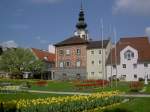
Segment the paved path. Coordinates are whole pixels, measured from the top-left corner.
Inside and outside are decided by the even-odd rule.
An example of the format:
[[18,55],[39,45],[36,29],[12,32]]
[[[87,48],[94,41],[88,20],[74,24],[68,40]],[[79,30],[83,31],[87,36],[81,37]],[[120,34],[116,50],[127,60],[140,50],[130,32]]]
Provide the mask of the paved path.
[[146,94],[124,94],[119,96],[130,97],[150,97],[150,95]]
[[48,91],[44,91],[32,90],[28,90],[28,92],[37,93],[42,93],[55,94],[61,94],[74,95],[90,95],[90,93],[86,93],[76,92],[62,92]]
[[[44,91],[32,90],[28,90],[28,92],[35,93],[42,93],[55,94],[62,94],[66,95],[64,94],[69,95],[89,95],[92,93],[88,93],[74,92],[63,92],[49,91]],[[150,94],[123,94],[119,96],[130,97],[150,97]]]

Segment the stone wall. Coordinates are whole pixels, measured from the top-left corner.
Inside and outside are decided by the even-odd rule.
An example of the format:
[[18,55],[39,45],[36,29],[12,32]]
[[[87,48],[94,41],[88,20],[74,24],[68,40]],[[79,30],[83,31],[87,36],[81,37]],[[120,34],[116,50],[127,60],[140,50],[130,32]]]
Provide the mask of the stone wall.
[[53,80],[83,80],[87,79],[87,75],[86,70],[85,68],[74,68],[70,69],[66,68],[67,69],[59,69],[56,71],[55,72],[53,75]]

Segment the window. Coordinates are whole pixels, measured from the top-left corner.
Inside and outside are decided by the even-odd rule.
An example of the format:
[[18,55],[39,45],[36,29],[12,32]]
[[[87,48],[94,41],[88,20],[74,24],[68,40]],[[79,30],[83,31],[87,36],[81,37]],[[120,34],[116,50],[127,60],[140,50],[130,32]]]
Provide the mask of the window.
[[64,66],[63,62],[60,62],[59,66],[60,64],[60,67],[62,67]]
[[126,79],[126,75],[121,75],[121,80],[125,80]]
[[91,51],[91,54],[94,54],[94,51]]
[[67,61],[66,64],[67,67],[71,66],[70,65],[70,61]]
[[80,74],[76,74],[77,80],[80,80],[81,78]]
[[98,73],[101,74],[103,72],[101,71]]
[[134,69],[137,68],[137,64],[133,64]]
[[82,35],[82,37],[86,40],[87,39],[86,35]]
[[113,65],[113,69],[117,68],[116,67],[116,65]]
[[59,55],[63,55],[63,50],[59,50]]
[[52,68],[52,64],[47,64],[48,66],[48,68]]
[[134,53],[131,51],[129,50],[124,53],[124,58],[128,60],[130,60],[134,58]]
[[124,67],[122,68],[126,68],[126,64],[121,65]]
[[99,60],[99,64],[101,64],[101,60]]
[[52,75],[53,79],[55,79],[55,73],[54,71]]
[[134,78],[137,79],[137,75],[135,74],[134,73]]
[[94,72],[91,72],[91,75],[94,75]]
[[144,67],[148,67],[148,63],[144,63]]
[[90,62],[93,64],[94,64],[94,61]]
[[115,79],[118,77],[115,75],[113,75],[112,78]]
[[77,49],[77,55],[80,55],[81,54],[81,50],[79,49]]
[[66,50],[66,55],[70,55],[70,50]]
[[81,62],[79,60],[76,62],[76,66],[79,67],[81,66]]
[[101,50],[99,50],[99,54],[101,54]]
[[67,80],[67,74],[65,73],[62,74],[63,80]]

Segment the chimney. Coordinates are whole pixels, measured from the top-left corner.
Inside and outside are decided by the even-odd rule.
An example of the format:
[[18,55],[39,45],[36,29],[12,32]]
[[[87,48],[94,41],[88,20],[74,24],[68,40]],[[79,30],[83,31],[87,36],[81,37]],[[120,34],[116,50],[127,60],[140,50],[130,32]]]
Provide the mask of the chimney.
[[48,52],[53,53],[55,53],[55,45],[54,47],[51,43],[48,47]]

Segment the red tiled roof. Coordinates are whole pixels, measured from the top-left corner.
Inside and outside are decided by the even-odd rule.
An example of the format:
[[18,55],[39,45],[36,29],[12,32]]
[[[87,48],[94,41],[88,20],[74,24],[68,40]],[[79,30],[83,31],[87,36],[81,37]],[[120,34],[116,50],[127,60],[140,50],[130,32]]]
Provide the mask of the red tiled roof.
[[32,48],[32,50],[37,57],[42,60],[49,62],[55,62],[55,54],[51,53],[50,53],[47,51],[39,50],[41,49]]
[[123,38],[120,38],[119,44],[120,43],[129,44],[127,43],[133,44],[137,44],[135,45],[140,44],[138,45],[142,44],[140,45],[149,44],[149,40],[148,37],[127,37]]
[[[150,45],[148,37],[131,37],[129,38],[121,38],[117,44],[116,46],[117,50],[116,54],[117,58],[117,62],[119,65],[120,61],[120,55],[121,49],[122,51],[125,47],[130,46],[137,50],[138,52],[138,60],[139,64],[141,62],[148,62],[146,61],[150,62]],[[107,61],[107,64],[111,64],[111,60],[112,60],[112,64],[115,64],[116,63],[115,59],[116,61],[115,54],[115,49],[114,47],[111,51],[111,52]]]
[[[102,41],[89,41],[89,44],[87,45],[87,49],[100,48],[102,48]],[[103,40],[103,47],[106,48],[109,42],[109,40]]]
[[74,45],[79,45],[88,43],[88,41],[77,36],[73,36],[75,37],[71,37],[63,41],[56,44],[54,45],[57,47],[61,46]]

